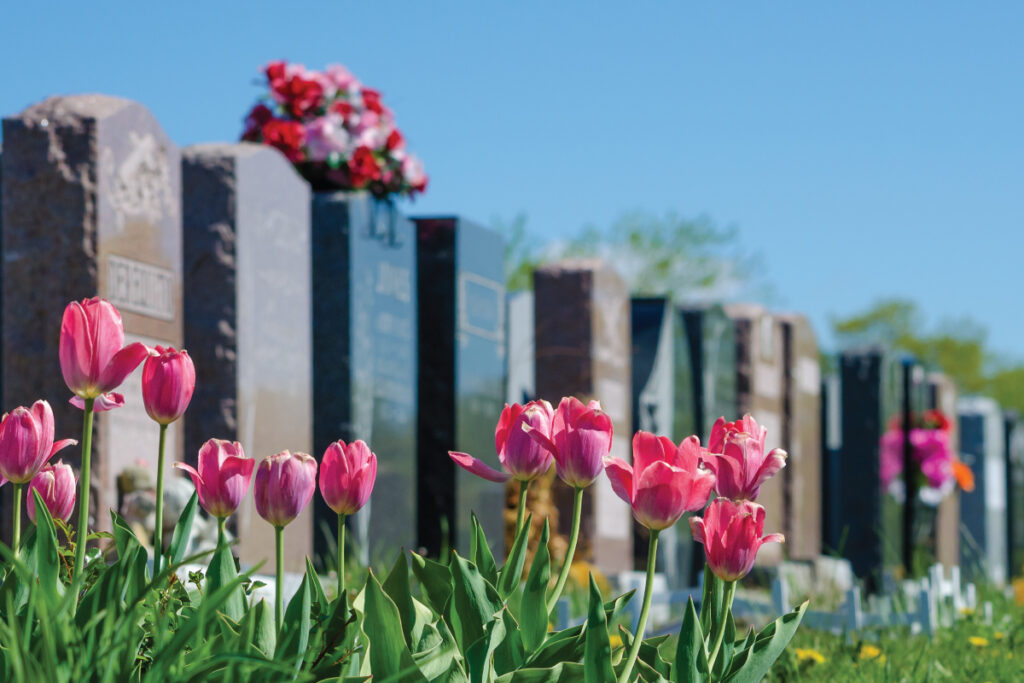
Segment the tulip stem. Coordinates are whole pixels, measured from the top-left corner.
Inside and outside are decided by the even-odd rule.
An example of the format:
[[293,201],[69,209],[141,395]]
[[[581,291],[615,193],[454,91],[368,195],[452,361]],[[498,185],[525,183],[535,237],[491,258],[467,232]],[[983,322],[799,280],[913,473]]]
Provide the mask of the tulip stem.
[[720,623],[715,624],[717,633],[714,645],[709,657],[709,670],[713,667],[722,643],[735,593],[737,581],[726,581],[723,603],[723,608],[719,621]]
[[156,494],[154,541],[154,576],[160,572],[163,550],[162,538],[163,522],[164,469],[166,436],[168,424],[160,424]]
[[658,537],[661,531],[652,529],[650,539],[648,551],[646,578],[643,600],[639,621],[619,683],[628,683],[638,656],[646,626],[653,593],[653,585],[656,562]]
[[81,469],[79,504],[79,515],[76,542],[74,570],[72,581],[75,609],[78,603],[78,595],[84,579],[83,575],[88,532],[90,481],[91,444],[94,398],[85,398],[84,404]]
[[345,515],[338,513],[338,519],[337,542],[337,561],[338,583],[338,596],[339,598],[345,594],[346,587],[345,584],[345,544],[346,540],[345,533]]
[[217,517],[218,533],[218,547],[226,543],[226,533],[225,529],[226,523],[226,517]]
[[275,599],[275,616],[276,626],[279,636],[282,627],[283,617],[283,526],[275,526],[276,566]]
[[577,545],[581,520],[584,488],[576,487],[574,493],[574,499],[572,525],[568,548],[554,590],[546,602],[547,613],[550,615],[562,593],[568,578]]
[[523,526],[525,521],[526,506],[528,490],[531,482],[529,481],[519,481],[520,488],[518,497],[517,516],[515,534],[517,537]]
[[14,511],[13,534],[13,551],[16,559],[20,551],[21,523],[21,513],[23,488],[24,484],[14,484]]

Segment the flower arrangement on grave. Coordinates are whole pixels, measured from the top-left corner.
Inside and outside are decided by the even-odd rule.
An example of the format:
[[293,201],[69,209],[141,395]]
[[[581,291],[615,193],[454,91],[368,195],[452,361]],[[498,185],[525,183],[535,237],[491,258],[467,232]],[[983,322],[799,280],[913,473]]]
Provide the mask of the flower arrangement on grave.
[[413,197],[425,191],[428,181],[421,161],[407,150],[404,136],[396,125],[393,111],[385,105],[380,92],[363,84],[344,66],[332,65],[321,71],[308,70],[303,65],[273,60],[263,70],[268,90],[251,109],[246,117],[242,140],[262,143],[279,149],[316,190],[365,190],[381,199],[397,196]]
[[[912,413],[910,435],[911,460],[914,467],[912,474],[920,502],[932,507],[936,506],[955,489],[970,491],[974,489],[974,479],[970,468],[959,460],[953,450],[950,439],[951,423],[946,415],[937,410],[928,410],[921,413]],[[890,418],[887,430],[880,439],[880,477],[883,488],[897,500],[905,500],[905,483],[902,479],[904,464],[903,454],[904,438],[901,415]]]
[[[505,407],[494,434],[500,471],[467,453],[450,453],[456,464],[492,482],[519,481],[515,540],[500,568],[475,517],[469,556],[450,551],[442,559],[402,553],[385,577],[368,570],[355,582],[346,582],[345,521],[370,501],[377,476],[377,456],[364,441],[334,441],[320,458],[286,450],[255,462],[238,442],[212,438],[201,446],[195,466],[180,465],[196,487],[165,544],[158,522],[152,543],[111,510],[112,534],[90,533],[88,507],[93,414],[125,405],[125,397],[114,392],[143,364],[141,395],[147,412],[161,434],[155,503],[157,520],[164,509],[163,448],[167,427],[185,414],[195,389],[196,371],[186,351],[126,344],[119,312],[99,298],[68,304],[61,329],[60,365],[75,405],[83,410],[82,467],[77,482],[70,465],[46,463],[72,440],[55,441],[54,415],[45,401],[12,411],[0,424],[0,473],[15,486],[14,548],[0,544],[0,681],[138,680],[412,680],[707,681],[760,680],[787,647],[802,619],[807,603],[755,633],[739,634],[731,607],[738,582],[749,573],[761,544],[784,541],[780,534],[764,534],[766,511],[756,500],[761,484],[785,465],[785,451],[765,451],[766,431],[749,415],[733,423],[718,419],[706,449],[694,435],[678,443],[645,431],[634,435],[632,464],[611,456],[613,425],[598,403],[563,397],[556,410],[545,401]],[[607,600],[593,574],[588,575],[588,613],[584,624],[551,631],[550,622],[574,566],[585,491],[604,475],[651,537],[641,612],[636,629],[610,633],[609,624],[632,594]],[[660,648],[663,638],[645,638],[652,595],[659,532],[704,509],[703,516],[688,519],[695,540],[704,546],[707,561],[699,609],[689,600],[673,655]],[[284,603],[283,536],[318,492],[337,517],[336,586],[325,585],[309,560],[293,598]],[[252,487],[258,515],[275,529],[274,605],[258,599],[251,571],[239,573],[224,528]],[[575,492],[569,548],[556,571],[547,521],[542,525],[532,561],[526,561],[533,526],[527,504],[529,488],[554,465],[559,480]],[[185,556],[199,506],[217,521],[218,539],[215,549]],[[22,495],[27,489],[32,530],[21,537]],[[74,527],[66,523],[76,503],[81,507]],[[91,543],[109,546],[110,561]],[[203,571],[188,571],[187,565],[203,562]]]

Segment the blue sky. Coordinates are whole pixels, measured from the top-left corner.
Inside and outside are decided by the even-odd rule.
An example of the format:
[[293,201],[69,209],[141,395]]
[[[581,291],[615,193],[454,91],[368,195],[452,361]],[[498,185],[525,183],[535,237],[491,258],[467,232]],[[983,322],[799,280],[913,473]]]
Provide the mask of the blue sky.
[[425,160],[432,188],[410,211],[459,213],[486,223],[525,212],[531,232],[541,240],[575,232],[585,224],[607,225],[628,209],[707,216],[738,227],[744,244],[759,252],[780,306],[808,313],[823,336],[830,314],[852,313],[882,296],[903,295],[919,301],[931,322],[968,315],[988,327],[993,348],[1024,360],[1021,257],[1024,253],[1024,6],[1018,3],[716,3],[453,3],[449,2],[251,3],[126,3],[56,3],[42,9],[9,2],[0,15],[0,114],[12,114],[50,94],[95,91],[128,97],[147,104],[178,144],[237,138],[242,117],[260,90],[252,83],[267,60],[284,57],[316,68],[338,61],[383,93],[414,150]]

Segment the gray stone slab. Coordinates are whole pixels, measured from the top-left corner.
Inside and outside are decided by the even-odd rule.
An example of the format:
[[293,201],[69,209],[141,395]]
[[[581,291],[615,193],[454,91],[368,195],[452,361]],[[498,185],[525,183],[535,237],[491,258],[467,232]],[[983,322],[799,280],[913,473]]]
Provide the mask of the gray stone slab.
[[[185,429],[186,459],[194,463],[200,446],[209,438],[237,440],[256,461],[284,450],[312,453],[312,278],[309,187],[280,153],[267,146],[245,143],[196,145],[182,150],[185,275],[185,340],[199,377]],[[249,565],[264,561],[273,564],[273,528],[257,516],[251,496],[247,496],[235,519],[239,559]],[[285,558],[288,571],[303,571],[305,555],[312,555],[312,508],[290,524],[285,539]]]
[[[45,398],[53,405],[58,437],[74,437],[80,434],[82,413],[68,405],[69,394],[59,370],[58,349],[61,316],[68,301],[99,295],[112,301],[121,311],[128,340],[181,347],[182,341],[182,267],[180,159],[178,151],[146,107],[128,100],[100,95],[51,97],[3,121],[3,323],[3,406],[12,407]],[[126,407],[96,416],[92,480],[99,527],[109,527],[107,508],[117,506],[115,477],[122,468],[141,460],[155,472],[158,429],[145,413],[141,398],[141,367],[118,389],[126,398]],[[169,429],[168,464],[181,457],[181,422]],[[78,466],[78,452],[71,448],[61,456]]]
[[1006,496],[1005,435],[1001,409],[993,399],[980,397],[965,397],[958,400],[957,404],[961,443],[961,456],[964,463],[971,468],[975,479],[975,491],[962,494],[960,510],[965,539],[961,546],[961,565],[969,576],[984,577],[1000,585],[1006,581],[1008,554],[1006,532],[1007,501]]

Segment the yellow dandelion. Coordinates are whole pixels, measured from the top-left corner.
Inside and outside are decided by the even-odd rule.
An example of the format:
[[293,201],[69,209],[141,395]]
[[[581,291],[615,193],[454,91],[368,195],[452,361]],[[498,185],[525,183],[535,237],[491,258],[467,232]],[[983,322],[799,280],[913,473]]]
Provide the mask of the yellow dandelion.
[[970,644],[978,648],[986,647],[990,642],[985,638],[977,636],[969,636],[968,640]]
[[995,632],[993,637],[997,640],[1001,640],[1005,637],[1003,632]]
[[1012,583],[1015,603],[1019,606],[1024,606],[1024,578],[1017,578]]
[[612,649],[622,647],[623,644],[621,636],[618,634],[613,634],[609,636],[609,642]]
[[867,660],[879,658],[880,656],[884,657],[884,656],[879,648],[873,645],[864,643],[861,647],[858,657],[862,660]]
[[975,610],[972,608],[961,608],[959,611],[960,614],[964,616],[970,616],[975,614]]
[[808,649],[796,648],[795,653],[799,661],[809,661],[817,663],[823,663],[827,660],[818,650],[807,648]]
[[885,664],[886,660],[886,654],[881,654],[876,661],[880,664]]

